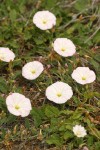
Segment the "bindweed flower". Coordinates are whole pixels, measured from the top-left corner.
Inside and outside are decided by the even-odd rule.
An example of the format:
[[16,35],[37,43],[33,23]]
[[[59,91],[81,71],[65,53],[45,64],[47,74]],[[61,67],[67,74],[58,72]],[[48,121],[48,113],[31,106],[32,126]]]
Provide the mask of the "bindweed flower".
[[85,128],[80,125],[77,125],[73,127],[73,130],[74,134],[78,137],[83,137],[87,135]]
[[42,64],[43,63],[41,63],[38,61],[32,61],[34,62],[30,62],[24,65],[24,67],[22,69],[22,76],[27,79],[30,80],[34,80],[35,79],[43,72],[44,68]]
[[33,22],[36,26],[42,30],[44,30],[51,29],[55,24],[56,26],[56,18],[54,14],[48,11],[38,11],[34,16],[33,18]]
[[7,97],[6,100],[7,107],[9,112],[14,115],[17,116],[25,117],[28,116],[32,108],[30,101],[30,100],[23,95],[18,93],[13,93]]
[[94,72],[94,71],[91,70],[87,67],[79,67],[77,68],[73,71],[72,75],[71,75],[74,80],[78,83],[83,85],[86,84],[93,82],[96,78],[96,76]]
[[47,86],[46,92],[46,96],[49,100],[54,102],[58,104],[62,104],[66,102],[66,101],[72,97],[73,93],[72,88],[67,84],[63,82],[57,82],[53,84],[48,87]]
[[14,60],[15,56],[15,55],[9,48],[1,47],[0,48],[0,60],[5,62],[9,62]]
[[53,48],[54,46],[54,51],[55,51],[60,55],[64,57],[72,56],[76,51],[76,47],[75,46],[71,40],[66,38],[58,38],[54,41]]

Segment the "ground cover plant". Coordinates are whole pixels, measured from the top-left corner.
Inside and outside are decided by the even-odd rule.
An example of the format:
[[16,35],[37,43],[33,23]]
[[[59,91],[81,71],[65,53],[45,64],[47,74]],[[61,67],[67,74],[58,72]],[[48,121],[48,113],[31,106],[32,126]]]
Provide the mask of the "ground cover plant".
[[99,84],[100,78],[99,73],[100,53],[99,55],[100,32],[99,34],[100,26],[100,17],[99,0],[20,0],[0,0],[0,76],[0,149],[3,150],[10,149],[14,150],[18,149],[27,150],[50,150],[48,149],[57,150],[100,150],[100,119],[99,108],[100,104],[99,97],[100,97],[99,90]]

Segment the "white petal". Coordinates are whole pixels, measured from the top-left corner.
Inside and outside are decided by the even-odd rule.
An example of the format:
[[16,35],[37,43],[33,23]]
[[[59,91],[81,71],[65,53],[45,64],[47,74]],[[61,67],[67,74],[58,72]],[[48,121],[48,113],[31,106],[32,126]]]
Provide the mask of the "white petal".
[[[56,18],[53,13],[52,13],[48,11],[39,11],[34,15],[33,20],[33,22],[36,26],[42,30],[44,30],[51,29],[55,24],[56,26]],[[42,22],[45,21],[45,23]]]
[[9,107],[7,107],[9,112],[14,115],[16,116],[20,116],[20,112],[13,107],[7,106]]
[[[80,67],[76,68],[73,72],[72,75],[71,75],[74,80],[78,83],[83,84],[83,85],[86,84],[93,82],[96,78],[96,76],[94,72],[87,67]],[[86,79],[83,79],[84,78]]]
[[[46,89],[46,93],[45,93],[47,98],[51,101],[56,102],[54,103],[60,104],[64,103],[69,99],[72,97],[73,93],[72,88],[67,84],[63,82],[58,82],[54,83],[51,85]],[[57,95],[61,94],[60,95],[60,96]]]
[[87,135],[85,128],[80,125],[77,125],[73,127],[73,130],[74,134],[78,137],[83,137]]
[[[22,69],[22,76],[27,79],[29,80],[33,80],[37,78],[38,76],[39,78],[39,75],[43,72],[44,68],[42,64],[43,63],[41,63],[37,61],[32,61],[34,62],[30,62],[24,65],[24,67]],[[33,75],[32,70],[35,70],[35,72]]]
[[[29,115],[30,112],[32,108],[30,101],[30,100],[23,95],[18,93],[13,93],[7,97],[6,100],[7,107],[10,113],[14,114],[13,115],[25,117],[25,116]],[[16,106],[20,108],[16,109]]]
[[14,60],[15,56],[15,54],[8,48],[0,47],[0,60],[4,61],[5,62],[9,62]]
[[60,55],[64,57],[72,56],[76,51],[76,48],[72,41],[66,38],[57,38],[54,42],[53,47],[54,45],[54,51],[55,51]]

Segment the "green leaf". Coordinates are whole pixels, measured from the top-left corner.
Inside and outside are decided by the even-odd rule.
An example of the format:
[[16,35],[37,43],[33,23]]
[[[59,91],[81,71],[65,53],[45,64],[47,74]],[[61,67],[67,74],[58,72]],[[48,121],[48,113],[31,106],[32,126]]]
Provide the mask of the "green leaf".
[[32,118],[33,116],[35,126],[37,127],[42,123],[42,119],[45,117],[44,114],[43,109],[38,109],[34,107],[33,107],[31,112]]
[[6,120],[7,122],[7,124],[11,124],[11,123],[15,122],[15,121],[17,117],[11,114],[10,113]]
[[89,99],[94,97],[95,96],[99,98],[100,97],[100,93],[96,92],[93,92],[89,91],[91,92],[86,91],[84,94],[84,98]]
[[58,134],[54,134],[50,136],[46,141],[47,143],[51,145],[52,144],[56,144],[54,145],[60,146],[64,143],[63,142],[59,135]]
[[5,99],[3,99],[0,95],[0,109],[4,109],[6,105],[5,104]]
[[96,142],[95,143],[95,150],[100,150],[100,141]]
[[8,89],[7,83],[3,77],[0,77],[0,92],[5,93],[7,93]]
[[[94,36],[93,41],[97,43],[100,43],[100,32],[96,32],[98,33]],[[99,59],[99,61],[100,61],[100,60]]]
[[31,39],[32,35],[29,31],[25,30],[27,31],[24,33],[24,39],[27,40]]
[[90,61],[90,65],[91,63],[95,69],[98,70],[99,70],[100,66],[98,62],[93,59],[91,59]]
[[99,139],[100,139],[100,131],[94,127],[90,127],[92,134],[95,136]]
[[53,106],[48,106],[50,105],[46,106],[45,111],[45,115],[48,117],[52,118],[53,117],[57,117],[59,115],[59,111],[58,108],[57,108]]
[[17,14],[15,9],[11,9],[10,12],[10,18],[12,22],[16,19],[17,15]]
[[79,11],[83,11],[82,10],[86,9],[88,1],[89,0],[78,0],[75,4],[75,9]]
[[70,117],[71,120],[77,120],[80,119],[78,120],[82,119],[82,113],[84,112],[81,112],[77,110],[76,110],[73,115],[73,116]]
[[66,125],[64,123],[61,127],[60,125],[59,131],[66,131]]
[[71,110],[64,110],[60,111],[61,116],[62,114],[69,115],[73,114],[73,111]]
[[57,2],[57,0],[46,0],[45,3],[45,5],[47,9],[52,9],[50,8],[54,7]]
[[89,136],[87,140],[88,145],[91,146],[93,145],[93,136]]
[[66,140],[73,137],[74,135],[71,131],[67,130],[64,134],[64,139]]
[[94,59],[98,61],[100,64],[100,54],[99,53],[95,55],[94,54]]

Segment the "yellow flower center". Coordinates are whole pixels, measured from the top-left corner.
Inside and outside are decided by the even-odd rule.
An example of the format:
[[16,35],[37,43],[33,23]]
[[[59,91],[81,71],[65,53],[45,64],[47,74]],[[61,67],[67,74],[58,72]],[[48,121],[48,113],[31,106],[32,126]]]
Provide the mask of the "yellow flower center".
[[17,105],[15,105],[15,109],[18,110],[21,108]]
[[86,77],[82,77],[82,80],[86,80]]
[[60,97],[63,95],[61,93],[57,93],[57,96]]
[[76,132],[76,135],[79,135],[77,136],[81,135],[81,131],[80,130]]
[[34,74],[37,72],[35,70],[31,70],[31,73]]
[[65,52],[63,51],[67,50],[65,48],[61,48],[61,51]]
[[46,24],[48,22],[45,20],[43,20],[43,24]]

